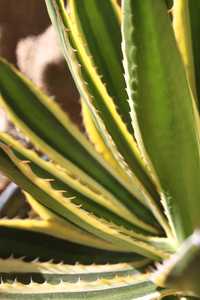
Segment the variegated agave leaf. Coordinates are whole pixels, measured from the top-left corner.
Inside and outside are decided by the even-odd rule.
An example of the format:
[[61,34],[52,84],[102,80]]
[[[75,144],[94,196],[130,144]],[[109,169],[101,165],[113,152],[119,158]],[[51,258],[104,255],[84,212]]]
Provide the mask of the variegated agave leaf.
[[[90,141],[78,129],[54,101],[48,97],[7,62],[0,58],[0,105],[24,136],[28,137],[33,147],[29,149],[7,132],[0,133],[0,169],[23,190],[27,202],[33,214],[25,218],[16,217],[0,219],[0,234],[1,238],[0,253],[0,273],[2,278],[0,286],[0,299],[103,299],[159,299],[166,296],[189,297],[200,296],[198,280],[199,270],[196,266],[199,256],[199,232],[193,233],[200,225],[199,200],[200,196],[199,117],[198,107],[199,99],[198,83],[199,77],[198,29],[200,25],[197,15],[200,7],[192,0],[157,1],[153,0],[123,0],[121,8],[115,0],[69,0],[66,8],[63,0],[46,0],[48,12],[59,37],[63,53],[80,94],[84,124]],[[10,201],[10,209],[14,208],[14,201]],[[49,261],[50,257],[57,262]]]

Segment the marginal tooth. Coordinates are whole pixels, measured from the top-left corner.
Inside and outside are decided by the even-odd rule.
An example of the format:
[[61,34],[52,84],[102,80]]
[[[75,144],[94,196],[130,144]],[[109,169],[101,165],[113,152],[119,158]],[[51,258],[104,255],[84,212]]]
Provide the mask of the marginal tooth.
[[64,282],[62,278],[59,283],[60,286],[64,286],[65,283]]
[[42,179],[46,182],[54,182],[56,180],[52,178],[44,178],[46,179]]
[[18,260],[23,261],[25,260],[26,256],[22,256],[18,258]]
[[82,208],[82,204],[80,204],[78,205],[77,203],[76,208]]
[[21,133],[21,131],[19,127],[15,127],[15,130],[19,133]]
[[29,164],[32,163],[28,160],[20,160],[19,163],[22,164]]
[[38,263],[39,262],[39,258],[36,258],[30,262],[32,263],[35,264],[33,263]]
[[[69,193],[65,190],[56,190],[56,192],[58,192],[62,194],[65,193]],[[72,198],[72,197],[71,196],[71,198]],[[74,197],[73,196],[73,198],[74,198]]]
[[24,139],[26,143],[29,143],[30,141],[30,139],[26,136],[24,136]]
[[[65,27],[64,29],[68,34],[71,30],[69,28]],[[71,50],[77,50],[75,49],[71,48],[73,49]]]
[[81,280],[80,276],[77,281],[77,285],[78,283],[80,286]]

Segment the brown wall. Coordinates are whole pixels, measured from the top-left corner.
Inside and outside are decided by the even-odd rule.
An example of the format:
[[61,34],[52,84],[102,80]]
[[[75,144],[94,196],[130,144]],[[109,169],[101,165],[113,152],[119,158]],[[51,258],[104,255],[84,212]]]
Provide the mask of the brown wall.
[[29,35],[36,35],[41,33],[50,23],[50,21],[46,11],[45,4],[45,0],[0,0],[0,54],[8,59],[15,64],[16,58],[15,51],[17,43],[20,39],[28,36]]

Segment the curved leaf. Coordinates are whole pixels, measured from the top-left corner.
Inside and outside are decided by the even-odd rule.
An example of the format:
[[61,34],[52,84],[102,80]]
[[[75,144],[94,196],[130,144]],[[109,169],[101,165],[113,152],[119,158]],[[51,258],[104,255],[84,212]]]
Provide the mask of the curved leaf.
[[[70,198],[65,196],[62,190],[60,191],[51,186],[50,182],[45,180],[45,178],[38,177],[32,170],[30,166],[19,159],[10,151],[5,150],[22,173],[19,173],[17,180],[20,181],[20,185],[43,205],[47,207],[61,217],[80,227],[101,239],[106,241],[106,248],[118,251],[133,252],[143,253],[149,257],[159,259],[159,257],[167,257],[169,254],[161,249],[156,249],[153,244],[143,241],[138,234],[131,231],[134,237],[130,235],[119,226],[117,224],[111,223],[102,218],[96,216],[90,212],[88,212],[82,208]],[[16,174],[17,170],[12,166],[11,175]],[[102,240],[101,245],[105,244]],[[94,244],[95,247],[96,242]]]
[[0,259],[0,275],[2,280],[6,283],[16,280],[22,283],[30,283],[31,279],[38,283],[42,283],[45,281],[49,283],[58,284],[61,280],[65,282],[74,283],[79,280],[88,281],[94,281],[100,278],[109,279],[113,278],[117,276],[131,276],[139,274],[139,271],[134,266],[142,267],[139,261],[137,262],[122,263],[97,265],[97,264],[86,265],[78,263],[74,265],[65,264],[61,263],[52,263],[51,261],[41,262],[37,259],[28,262],[21,259],[11,257],[6,259]]
[[[197,96],[195,77],[194,61],[193,52],[192,40],[191,29],[191,25],[190,27],[191,21],[189,7],[191,1],[185,0],[175,0],[174,3],[172,11],[173,19],[173,27],[176,39],[182,58],[185,68],[187,76],[188,81],[191,88],[191,90],[196,101],[198,101]],[[194,9],[198,11],[197,6],[196,4]]]
[[195,75],[195,79],[196,89],[198,97],[198,106],[200,109],[200,53],[200,41],[199,37],[200,27],[200,22],[199,18],[200,10],[200,5],[199,1],[191,0],[188,1],[189,10],[190,28],[192,40],[192,50],[194,63]]
[[195,297],[199,297],[200,295],[199,279],[200,273],[200,265],[199,261],[200,257],[200,231],[197,231],[183,243],[178,250],[170,259],[166,261],[161,265],[158,268],[157,272],[153,275],[152,279],[157,285],[175,289],[181,291],[187,295],[191,295]]
[[134,262],[136,269],[146,265],[149,261],[143,257],[136,254],[130,253],[115,252],[111,251],[102,250],[94,248],[76,244],[71,242],[49,236],[49,235],[39,233],[31,232],[28,230],[16,229],[4,227],[0,227],[0,237],[1,241],[0,246],[0,256],[5,258],[15,254],[15,257],[26,257],[26,260],[32,260],[38,258],[42,261],[47,261],[51,259],[55,261],[62,261],[68,264],[75,264],[78,262],[81,264],[93,264],[91,263],[101,264],[127,262]]
[[49,99],[42,94],[26,80],[15,70],[2,60],[0,62],[0,90],[4,100],[1,99],[0,102],[15,122],[31,139],[35,144],[37,141],[37,146],[63,167],[79,177],[91,187],[101,191],[106,189],[121,201],[132,211],[144,212],[149,221],[159,227],[154,217],[144,205],[140,204],[126,188],[123,183],[96,153],[86,139],[70,121],[67,117],[58,107],[53,101]]
[[124,62],[129,96],[129,100],[132,110],[133,125],[135,130],[139,146],[142,151],[145,158],[151,164],[157,175],[162,188],[162,199],[164,205],[173,230],[179,242],[192,233],[194,228],[198,227],[200,222],[199,216],[200,210],[199,202],[200,196],[200,188],[199,181],[200,173],[199,140],[198,126],[193,101],[187,81],[183,64],[176,45],[173,32],[164,1],[160,1],[146,0],[142,1],[136,0],[123,0],[124,22],[123,21],[124,54]]
[[[114,103],[107,93],[105,86],[102,83],[98,75],[87,52],[71,19],[66,12],[62,1],[58,0],[54,1],[50,0],[46,0],[48,10],[53,23],[59,34],[63,49],[64,55],[67,61],[82,98],[87,104],[94,118],[99,125],[100,129],[102,127],[101,120],[102,119],[108,131],[116,145],[125,162],[135,175],[135,177],[142,190],[148,201],[148,205],[151,209],[153,213],[162,225],[168,236],[171,235],[170,229],[166,221],[166,219],[159,201],[159,196],[154,185],[150,174],[143,161],[132,136],[130,135],[116,110]],[[110,147],[111,151],[113,148],[111,143]],[[72,44],[76,48],[72,49]],[[75,53],[77,50],[77,56]]]
[[130,111],[127,100],[126,86],[123,74],[121,40],[120,19],[117,13],[116,8],[112,0],[93,1],[95,0],[83,1],[80,0],[76,1],[72,0],[68,2],[68,8],[70,11],[70,16],[74,18],[75,23],[78,28],[83,34],[83,41],[86,43],[89,53],[92,57],[93,62],[97,69],[98,74],[101,76],[101,80],[106,84],[106,87],[116,106],[119,113],[122,117],[130,131],[132,131],[130,115]]

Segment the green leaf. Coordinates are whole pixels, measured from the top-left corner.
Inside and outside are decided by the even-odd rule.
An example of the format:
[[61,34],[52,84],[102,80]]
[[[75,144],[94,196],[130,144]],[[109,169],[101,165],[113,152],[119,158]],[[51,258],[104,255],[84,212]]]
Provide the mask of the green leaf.
[[[176,39],[178,46],[185,68],[187,77],[191,90],[196,101],[197,101],[197,97],[195,77],[194,66],[193,48],[192,43],[191,28],[190,24],[191,20],[190,16],[189,5],[190,1],[186,0],[175,0],[174,3],[172,11],[173,19],[173,27]],[[195,7],[195,11],[197,10],[198,11],[196,4]]]
[[94,146],[96,150],[103,158],[121,178],[122,180],[126,182],[126,186],[128,186],[129,190],[132,191],[136,198],[140,200],[144,204],[148,205],[148,201],[146,201],[146,195],[143,194],[142,188],[138,181],[128,167],[124,162],[119,153],[113,146],[111,151],[110,146],[110,137],[106,130],[106,129],[99,128],[98,124],[96,123],[90,110],[86,103],[81,99],[82,115],[84,127],[90,140]]
[[[103,280],[104,284],[100,290],[100,288],[96,290],[93,287],[93,290],[89,290],[92,284],[85,284],[81,282],[81,280],[79,284],[61,284],[57,286],[56,285],[46,284],[43,286],[33,283],[29,285],[11,284],[4,284],[0,285],[0,291],[2,290],[0,295],[0,299],[9,300],[13,299],[18,300],[45,300],[49,299],[56,300],[64,300],[66,299],[71,300],[86,299],[99,300],[105,297],[108,300],[120,300],[122,299],[127,300],[140,299],[146,296],[148,300],[158,299],[161,293],[154,291],[154,285],[152,289],[152,284],[147,281],[137,282],[128,286],[123,286],[123,285],[119,287],[115,284],[111,285],[109,281]],[[94,282],[94,287],[96,283],[97,287],[102,282]],[[106,283],[108,284],[109,288],[105,289]],[[82,285],[82,289],[80,289],[80,285]]]
[[[68,174],[52,162],[46,161],[39,157],[36,153],[31,150],[24,148],[21,143],[14,140],[11,136],[1,133],[0,140],[11,146],[15,153],[21,161],[30,161],[29,165],[34,173],[39,177],[52,182],[52,187],[56,189],[64,192],[65,196],[75,198],[71,200],[73,202],[90,212],[91,212],[101,217],[102,215],[106,219],[111,222],[117,223],[120,225],[124,225],[134,229],[135,226],[131,226],[131,224],[138,225],[138,229],[140,227],[148,230],[149,226],[139,220],[142,219],[143,215],[135,216],[129,212],[125,206],[121,205],[119,201],[117,201],[106,195],[95,192],[95,190],[88,187],[82,183],[80,179],[72,174]],[[142,212],[140,210],[140,215]]]
[[30,231],[43,233],[49,235],[72,242],[88,246],[96,247],[102,249],[102,247],[105,248],[105,243],[98,239],[94,238],[94,236],[75,226],[69,222],[65,220],[46,208],[35,200],[34,198],[26,193],[26,198],[28,202],[37,216],[33,218],[26,218],[22,219],[17,216],[15,218],[9,219],[6,218],[0,219],[0,226],[3,227],[18,229],[26,230]]
[[[45,281],[49,283],[56,284],[60,283],[61,280],[65,282],[74,283],[79,280],[91,282],[101,278],[107,279],[111,279],[117,276],[122,277],[137,275],[140,273],[135,267],[137,264],[137,262],[120,263],[112,264],[107,263],[102,265],[103,264],[84,264],[76,263],[75,265],[69,264],[57,263],[53,263],[50,261],[42,262],[38,259],[31,261],[25,261],[22,259],[18,259],[10,257],[6,259],[0,259],[0,274],[1,278],[4,283],[8,283],[15,280],[25,284],[30,283],[31,279],[38,283],[42,283]],[[139,267],[139,261],[138,264]]]
[[164,1],[160,1],[146,0],[142,1],[136,0],[123,0],[123,11],[124,15],[123,24],[123,39],[124,63],[129,97],[129,101],[132,111],[133,124],[138,142],[140,148],[145,158],[152,166],[152,170],[155,170],[162,189],[162,200],[172,227],[173,228],[179,242],[192,233],[194,228],[198,227],[200,223],[199,215],[200,211],[199,201],[200,197],[200,187],[199,183],[200,171],[199,148],[199,135],[195,109],[193,100],[191,96],[181,58],[177,49],[173,32]]
[[38,258],[42,261],[47,261],[54,258],[54,261],[62,261],[68,264],[74,264],[78,262],[81,264],[93,264],[91,263],[102,264],[111,263],[111,264],[123,262],[123,263],[128,262],[132,263],[135,268],[140,268],[146,265],[149,261],[148,259],[144,259],[144,257],[131,253],[124,253],[108,251],[98,249],[81,245],[76,244],[71,242],[56,238],[52,237],[49,235],[39,233],[31,232],[28,230],[16,229],[4,227],[0,227],[0,237],[1,241],[0,246],[0,257],[8,257],[12,255],[16,257],[26,257],[27,260],[32,260]]
[[[39,260],[29,261],[25,261],[11,257],[7,259],[0,259],[0,273],[1,277],[0,294],[0,299],[21,299],[45,299],[49,297],[52,299],[82,299],[83,296],[87,299],[99,299],[104,296],[108,299],[132,299],[136,297],[143,296],[152,293],[152,299],[159,295],[154,284],[148,280],[150,274],[142,274],[135,268],[141,268],[145,264],[141,261],[130,257],[127,262],[120,263],[120,256],[118,256],[119,262],[112,264],[96,265],[93,263],[90,265],[74,264],[76,265],[59,263],[52,263],[51,261],[41,262]],[[73,249],[73,259],[83,251],[84,257],[87,253],[89,257],[85,257],[90,259],[90,249],[78,246]],[[15,235],[15,239],[19,242],[19,236]],[[29,239],[26,244],[30,246],[30,234]],[[94,259],[96,249],[92,253]],[[99,252],[98,259],[102,256]],[[109,251],[106,259],[109,259]],[[43,248],[45,244],[45,238],[44,240]],[[41,243],[38,244],[41,248]],[[124,256],[124,261],[127,261]],[[71,256],[70,252],[67,253]],[[48,247],[50,245],[48,241]],[[81,259],[81,256],[77,258]]]
[[55,103],[37,90],[29,81],[25,79],[13,68],[2,60],[0,62],[0,90],[4,99],[0,100],[1,104],[6,110],[17,126],[19,126],[32,141],[38,147],[52,159],[68,170],[74,175],[81,178],[81,180],[93,189],[95,189],[101,193],[106,193],[106,190],[116,198],[131,211],[137,210],[137,213],[142,213],[143,218],[147,218],[150,224],[160,227],[151,213],[146,207],[134,198],[130,191],[128,191],[120,179],[105,163],[95,152],[93,148],[86,139],[70,121],[67,117]]
[[200,10],[200,1],[190,0],[188,2],[189,10],[190,26],[192,41],[193,56],[195,73],[196,87],[198,98],[198,106],[200,109],[200,41],[199,37],[200,27],[200,22],[199,18]]
[[97,69],[98,73],[101,77],[102,82],[104,82],[109,93],[117,107],[119,113],[122,117],[130,131],[132,131],[130,115],[130,111],[127,100],[128,98],[125,87],[125,82],[123,74],[121,42],[120,19],[113,1],[109,0],[95,1],[94,0],[84,1],[79,0],[77,1],[72,0],[67,3],[70,11],[70,16],[73,16],[76,26],[78,26],[78,30],[83,33],[83,42],[85,42],[89,52],[92,57],[93,62]]
[[[17,169],[10,159],[5,155],[1,149],[0,156],[0,160],[1,170],[9,176],[11,180],[15,180],[16,183],[32,195],[37,199],[39,199],[44,206],[53,211],[59,216],[64,218],[68,220],[68,217],[71,216],[70,219],[73,223],[79,220],[82,224],[81,218],[85,224],[83,215],[88,213],[84,212],[79,207],[72,203],[70,201],[68,198],[63,197],[63,200],[59,201],[55,201],[55,197],[56,198],[62,197],[60,193],[55,191],[54,189],[49,187],[51,191],[45,193],[46,187],[50,184],[44,180],[41,180],[36,176],[32,173],[27,172],[27,177]],[[95,238],[92,232],[93,239],[89,242],[94,246],[106,249],[110,249],[110,246],[113,251],[113,246],[109,243],[105,243],[100,237],[100,240]],[[69,211],[66,207],[67,202],[72,209],[79,214],[73,218],[73,214],[69,213],[70,209]],[[83,234],[81,240],[87,239],[87,235]],[[43,189],[40,188],[40,184],[44,184]],[[40,182],[39,186],[34,183],[38,181]],[[32,176],[33,182],[28,179]],[[2,225],[6,222],[2,222]],[[54,194],[54,198],[52,198]],[[86,219],[86,223],[88,223]],[[83,214],[82,216],[81,211]],[[95,222],[95,216],[94,219]],[[79,240],[80,243],[80,237]]]
[[[117,148],[125,162],[135,175],[135,179],[146,197],[148,205],[164,229],[168,236],[171,236],[171,231],[166,221],[166,217],[163,213],[163,209],[159,201],[159,196],[153,183],[147,168],[142,159],[135,142],[132,136],[130,135],[116,110],[115,106],[105,87],[102,83],[88,54],[79,36],[80,36],[70,17],[66,12],[62,1],[58,0],[56,1],[46,0],[47,7],[53,24],[58,32],[63,48],[63,52],[73,76],[82,98],[90,109],[94,119],[100,128],[105,127],[114,142],[116,146],[114,150],[115,153]],[[113,142],[110,142],[110,149],[113,150]],[[104,138],[107,139],[107,134]],[[103,120],[104,125],[101,124]]]
[[159,266],[157,271],[152,278],[155,283],[159,286],[165,287],[182,291],[183,294],[199,297],[200,295],[199,277],[200,275],[200,231],[196,231],[193,235],[186,240],[172,257]]
[[[131,274],[127,275],[123,268],[117,267],[120,271],[120,276],[115,276],[117,273],[116,266],[109,265],[105,266],[68,266],[45,263],[33,262],[27,263],[10,259],[7,263],[9,271],[15,270],[16,267],[21,269],[21,275],[24,274],[24,278],[21,278],[26,284],[21,283],[17,281],[12,282],[12,276],[8,282],[3,282],[0,285],[0,295],[7,299],[29,299],[57,299],[102,299],[102,297],[106,297],[106,299],[129,299],[136,299],[140,297],[148,296],[148,299],[154,299],[155,297],[161,295],[156,290],[155,285],[148,280],[149,274],[141,274],[133,269]],[[46,281],[43,283],[37,283],[33,281],[27,284],[27,279],[31,275],[30,271],[36,272],[33,274],[36,279],[42,281],[42,276]],[[0,267],[5,270],[5,263],[7,262],[0,261]],[[112,273],[108,275],[109,268]],[[15,276],[20,276],[19,271]],[[2,276],[6,277],[5,272]]]
[[[91,244],[95,247],[118,251],[143,253],[147,257],[159,259],[161,257],[168,257],[168,253],[165,248],[168,248],[169,242],[164,243],[164,247],[155,248],[155,244],[160,244],[159,238],[154,244],[154,239],[146,237],[129,230],[124,230],[121,226],[107,221],[101,217],[96,216],[82,208],[70,197],[65,195],[63,190],[57,190],[50,184],[49,180],[45,180],[45,178],[41,178],[36,175],[27,162],[19,159],[9,150],[5,149],[6,152],[22,173],[21,173],[11,165],[11,161],[7,161],[7,165],[10,165],[11,170],[10,175],[17,175],[16,180],[21,186],[43,205],[47,207],[55,213],[61,218],[70,222],[90,233],[91,240]],[[85,236],[86,242],[87,241],[89,236]],[[3,155],[1,155],[0,158],[2,159]],[[84,234],[82,238],[84,239]]]

